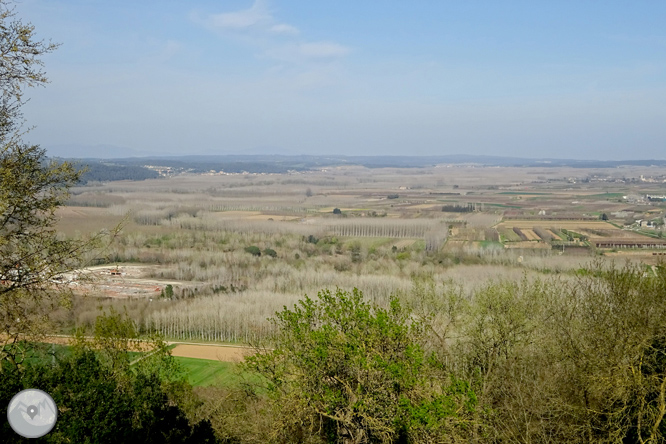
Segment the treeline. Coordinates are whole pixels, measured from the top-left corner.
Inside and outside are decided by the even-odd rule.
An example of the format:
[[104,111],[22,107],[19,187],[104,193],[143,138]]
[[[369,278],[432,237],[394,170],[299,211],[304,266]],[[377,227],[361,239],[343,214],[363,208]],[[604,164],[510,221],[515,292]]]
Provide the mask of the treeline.
[[474,210],[474,205],[470,204],[464,205],[460,205],[457,204],[453,205],[446,205],[442,206],[442,212],[447,212],[466,213],[473,212]]
[[120,165],[97,162],[90,162],[78,165],[79,169],[85,170],[80,180],[81,184],[86,184],[90,182],[102,182],[124,180],[134,180],[134,181],[158,178],[160,174],[155,171],[149,169],[142,166],[130,165]]
[[[20,343],[21,359],[0,359],[0,402],[9,406],[13,396],[24,389],[40,388],[51,395],[58,409],[55,427],[39,440],[46,443],[126,443],[211,444],[222,442],[217,439],[209,421],[194,412],[192,407],[201,403],[186,382],[166,344],[157,338],[141,340],[134,322],[112,310],[112,312],[98,316],[91,337],[83,337],[83,331],[79,331],[71,348],[36,342],[24,342]],[[28,441],[13,431],[6,420],[0,426],[3,444],[24,443]],[[143,357],[136,358],[138,351],[144,351]]]
[[[379,237],[402,238],[423,238],[428,231],[438,228],[438,220],[422,220],[418,219],[408,220],[401,220],[381,219],[377,220],[367,219],[350,219],[352,220],[326,221],[325,226],[334,233],[339,236],[360,237]],[[439,226],[440,230],[444,230],[447,228]]]
[[646,274],[641,266],[618,268],[595,264],[568,278],[495,282],[469,294],[453,284],[426,279],[416,280],[412,290],[378,304],[369,303],[359,291],[321,291],[317,297],[301,299],[292,309],[285,308],[271,319],[272,335],[244,367],[265,380],[248,394],[212,390],[206,402],[215,406],[215,398],[224,395],[227,403],[223,412],[210,418],[213,428],[231,442],[330,443],[455,443],[459,442],[488,443],[662,443],[666,432],[666,281],[664,272]]
[[114,160],[114,163],[125,166],[157,165],[171,168],[177,171],[184,171],[192,173],[206,173],[212,171],[223,171],[229,173],[240,173],[244,172],[253,173],[280,174],[287,173],[291,171],[304,171],[316,166],[293,159],[287,160],[278,158],[272,159],[254,158],[248,156],[238,159],[233,156],[192,156],[187,157],[165,158],[143,158]]

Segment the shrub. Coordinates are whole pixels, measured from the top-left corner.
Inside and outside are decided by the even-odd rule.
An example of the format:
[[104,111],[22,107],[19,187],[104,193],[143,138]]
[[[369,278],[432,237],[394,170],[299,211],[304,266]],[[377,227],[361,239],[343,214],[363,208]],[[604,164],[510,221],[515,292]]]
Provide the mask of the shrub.
[[277,257],[277,252],[274,250],[270,248],[267,248],[263,250],[263,254],[274,258]]
[[437,439],[446,435],[453,442],[463,442],[468,434],[462,427],[472,416],[477,404],[476,396],[468,383],[457,379],[445,370],[445,366],[421,346],[427,327],[411,317],[411,312],[394,297],[386,309],[365,301],[361,291],[348,292],[338,289],[335,293],[323,289],[314,300],[306,296],[292,310],[285,308],[270,320],[276,331],[273,348],[249,357],[244,365],[246,369],[257,373],[268,382],[265,386],[270,394],[283,438],[288,438],[290,433],[318,435],[327,442],[443,442]]
[[261,256],[261,250],[256,246],[249,246],[244,249],[245,251],[246,252],[251,254],[255,256]]
[[318,238],[313,235],[309,235],[306,239],[306,242],[314,244],[317,244],[319,240]]

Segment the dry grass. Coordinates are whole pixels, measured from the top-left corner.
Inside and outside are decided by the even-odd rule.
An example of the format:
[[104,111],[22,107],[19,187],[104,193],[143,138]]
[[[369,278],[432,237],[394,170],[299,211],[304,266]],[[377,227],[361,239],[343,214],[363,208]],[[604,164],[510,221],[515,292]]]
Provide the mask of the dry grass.
[[521,229],[531,229],[534,227],[542,227],[546,229],[554,228],[570,230],[574,231],[582,229],[607,230],[620,232],[621,230],[611,224],[604,221],[561,221],[545,220],[541,221],[537,220],[509,220],[499,224],[497,228],[511,228],[515,227]]
[[[494,169],[468,166],[413,169],[372,169],[345,167],[303,174],[240,176],[180,176],[168,179],[115,183],[77,189],[75,202],[86,207],[67,207],[60,210],[62,232],[71,236],[111,227],[128,214],[128,221],[114,245],[98,257],[111,263],[134,262],[153,265],[145,278],[152,283],[174,283],[175,299],[137,305],[132,315],[143,325],[175,338],[243,342],[268,333],[267,316],[323,288],[360,288],[373,301],[384,305],[392,293],[410,294],[414,278],[453,279],[470,289],[499,277],[518,279],[525,273],[568,273],[590,258],[559,254],[538,239],[534,226],[549,230],[567,229],[585,234],[603,233],[615,237],[626,233],[603,221],[555,221],[513,220],[500,223],[503,205],[521,205],[534,213],[542,204],[569,208],[575,196],[600,193],[593,185],[575,190],[560,178],[581,175],[581,169],[533,168]],[[484,242],[487,228],[494,226],[507,240],[517,240],[511,228],[519,227],[533,242],[508,242],[509,250],[494,242]],[[452,203],[482,205],[485,211],[457,215],[440,211],[441,205]],[[277,257],[255,257],[244,251],[247,246],[276,250]],[[521,189],[522,195],[500,194],[505,190]],[[334,207],[347,213],[341,216],[332,215]],[[399,194],[399,199],[387,199],[388,194]],[[536,191],[550,193],[542,196],[528,193]],[[127,299],[123,303],[134,304],[137,299]],[[450,225],[453,233],[447,242]]]
[[178,344],[171,351],[172,356],[227,362],[240,362],[251,353],[251,349],[244,347],[237,347],[206,345]]

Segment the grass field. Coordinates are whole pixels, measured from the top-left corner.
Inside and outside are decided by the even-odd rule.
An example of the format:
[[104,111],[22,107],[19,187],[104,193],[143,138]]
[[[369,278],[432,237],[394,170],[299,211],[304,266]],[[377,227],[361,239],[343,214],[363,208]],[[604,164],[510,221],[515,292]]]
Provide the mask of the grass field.
[[222,386],[234,386],[239,384],[244,380],[242,375],[238,372],[238,368],[237,364],[226,362],[180,357],[173,358],[179,363],[182,369],[187,376],[188,382],[193,386],[209,386],[213,385]]
[[576,197],[586,199],[594,198],[597,199],[599,198],[604,199],[616,199],[621,198],[623,197],[625,193],[619,192],[615,192],[611,193],[603,193],[584,195],[580,195]]
[[175,357],[176,361],[180,364],[181,368],[186,375],[189,383],[193,386],[199,386],[238,387],[241,383],[257,384],[261,382],[259,377],[242,371],[241,367],[236,363],[216,361],[192,358]]
[[[246,380],[251,381],[252,379],[241,373],[236,363],[202,359],[179,357],[173,357],[179,364],[189,383],[193,386],[236,386]],[[55,353],[56,357],[61,359],[71,355],[73,347],[57,344],[35,343],[26,361],[32,364],[50,364],[53,358],[52,353]],[[130,362],[145,354],[138,352],[129,352]]]

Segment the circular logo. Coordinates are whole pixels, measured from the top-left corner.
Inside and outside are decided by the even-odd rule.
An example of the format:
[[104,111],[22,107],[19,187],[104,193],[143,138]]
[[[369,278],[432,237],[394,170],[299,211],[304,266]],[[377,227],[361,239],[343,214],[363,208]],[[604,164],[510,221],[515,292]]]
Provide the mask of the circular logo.
[[55,425],[57,417],[57,408],[53,399],[48,393],[38,389],[27,389],[21,391],[13,397],[9,404],[7,414],[8,421],[12,429],[18,434],[27,438],[37,438],[45,435],[51,431]]

